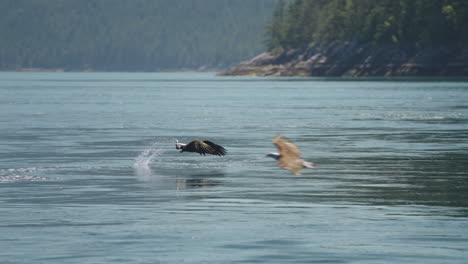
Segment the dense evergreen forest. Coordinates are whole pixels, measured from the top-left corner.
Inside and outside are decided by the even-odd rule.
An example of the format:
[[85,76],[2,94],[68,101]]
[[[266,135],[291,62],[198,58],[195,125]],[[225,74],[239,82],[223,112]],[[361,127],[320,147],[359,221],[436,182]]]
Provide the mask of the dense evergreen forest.
[[468,0],[293,0],[289,1],[279,0],[274,10],[272,19],[267,27],[266,44],[270,51],[284,49],[302,48],[311,45],[328,45],[339,42],[352,41],[363,43],[386,44],[392,43],[406,45],[412,48],[417,48],[435,45],[468,45]]
[[244,0],[84,0],[75,1],[64,0],[0,0],[0,34],[2,38],[0,45],[0,69],[11,70],[31,68],[76,70],[129,71],[146,71],[180,69],[184,68],[193,69],[201,67],[222,68],[250,57],[264,50],[263,37],[264,28],[271,15],[277,0],[248,1]]

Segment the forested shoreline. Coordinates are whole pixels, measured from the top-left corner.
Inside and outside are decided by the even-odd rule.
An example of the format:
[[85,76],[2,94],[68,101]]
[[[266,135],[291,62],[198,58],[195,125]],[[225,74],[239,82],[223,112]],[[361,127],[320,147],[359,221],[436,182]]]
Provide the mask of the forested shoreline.
[[78,1],[56,0],[2,0],[0,4],[0,33],[2,37],[0,44],[0,70],[48,71],[149,71],[221,69],[255,55],[264,50],[263,34],[266,23],[270,19],[276,0],[249,1],[237,0],[202,0],[198,1],[186,0],[82,0]]
[[225,74],[276,75],[360,76],[391,75],[468,75],[468,1],[464,0],[267,0],[255,1],[233,0],[132,0],[87,0],[77,1],[55,0],[2,0],[0,4],[0,70],[27,71],[173,71],[196,70],[222,70],[247,59]]
[[468,1],[464,0],[293,0],[288,3],[284,0],[279,0],[273,13],[272,19],[268,26],[266,39],[268,50],[300,48],[311,44],[320,45],[334,44],[338,42],[355,41],[362,44],[370,43],[377,44],[396,44],[401,43],[416,48],[439,45],[468,44]]
[[279,0],[273,12],[272,18],[266,29],[265,41],[268,52],[234,67],[227,75],[273,75],[350,76],[399,76],[468,75],[468,1],[462,0],[314,0],[293,0],[289,1]]

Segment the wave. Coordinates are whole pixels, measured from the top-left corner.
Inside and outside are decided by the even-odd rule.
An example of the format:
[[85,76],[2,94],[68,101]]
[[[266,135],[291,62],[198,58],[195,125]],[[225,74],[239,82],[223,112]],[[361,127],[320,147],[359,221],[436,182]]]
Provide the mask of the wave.
[[49,179],[45,177],[27,175],[11,174],[9,175],[0,175],[0,182],[11,182],[30,181],[46,181]]
[[34,173],[44,171],[54,170],[56,168],[34,167],[30,167],[26,168],[14,168],[0,169],[0,182],[9,182],[32,181],[45,181],[50,180],[46,177],[29,175],[27,174]]
[[439,114],[414,113],[400,113],[390,112],[388,113],[381,113],[383,114],[375,113],[361,113],[355,114],[358,116],[362,118],[369,118],[381,120],[441,120],[449,118],[461,118],[462,115],[459,113],[445,115]]
[[28,173],[42,171],[54,170],[55,168],[34,167],[33,167],[29,167],[31,168],[14,168],[4,169],[0,169],[0,173],[13,173],[15,172]]

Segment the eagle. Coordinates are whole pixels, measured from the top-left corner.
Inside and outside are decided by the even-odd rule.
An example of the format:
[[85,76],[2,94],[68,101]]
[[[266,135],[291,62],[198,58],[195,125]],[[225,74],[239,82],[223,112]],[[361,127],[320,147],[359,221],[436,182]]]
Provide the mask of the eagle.
[[311,162],[304,161],[301,157],[301,152],[299,148],[293,143],[281,135],[279,135],[273,138],[273,143],[279,151],[279,153],[273,152],[265,155],[273,158],[277,160],[280,167],[286,169],[290,171],[296,175],[302,175],[298,172],[303,168],[316,168],[314,164]]
[[186,144],[182,143],[179,143],[178,139],[175,145],[177,150],[180,150],[180,153],[185,152],[195,152],[200,154],[201,155],[211,154],[214,155],[222,156],[226,155],[227,151],[225,148],[210,141],[206,140],[202,141],[197,139]]

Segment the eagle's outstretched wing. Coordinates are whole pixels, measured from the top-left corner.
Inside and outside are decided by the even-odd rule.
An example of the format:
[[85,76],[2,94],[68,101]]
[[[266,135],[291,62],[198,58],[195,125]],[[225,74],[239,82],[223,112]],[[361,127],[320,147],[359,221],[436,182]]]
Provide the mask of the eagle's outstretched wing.
[[183,149],[183,151],[200,153],[198,154],[203,155],[209,154],[222,156],[226,154],[226,150],[223,147],[216,144],[210,141],[192,140],[194,141],[189,142]]
[[208,154],[211,154],[220,156],[224,156],[226,153],[227,152],[225,148],[210,141],[206,140],[202,142],[204,143],[211,147],[212,151],[212,152]]

